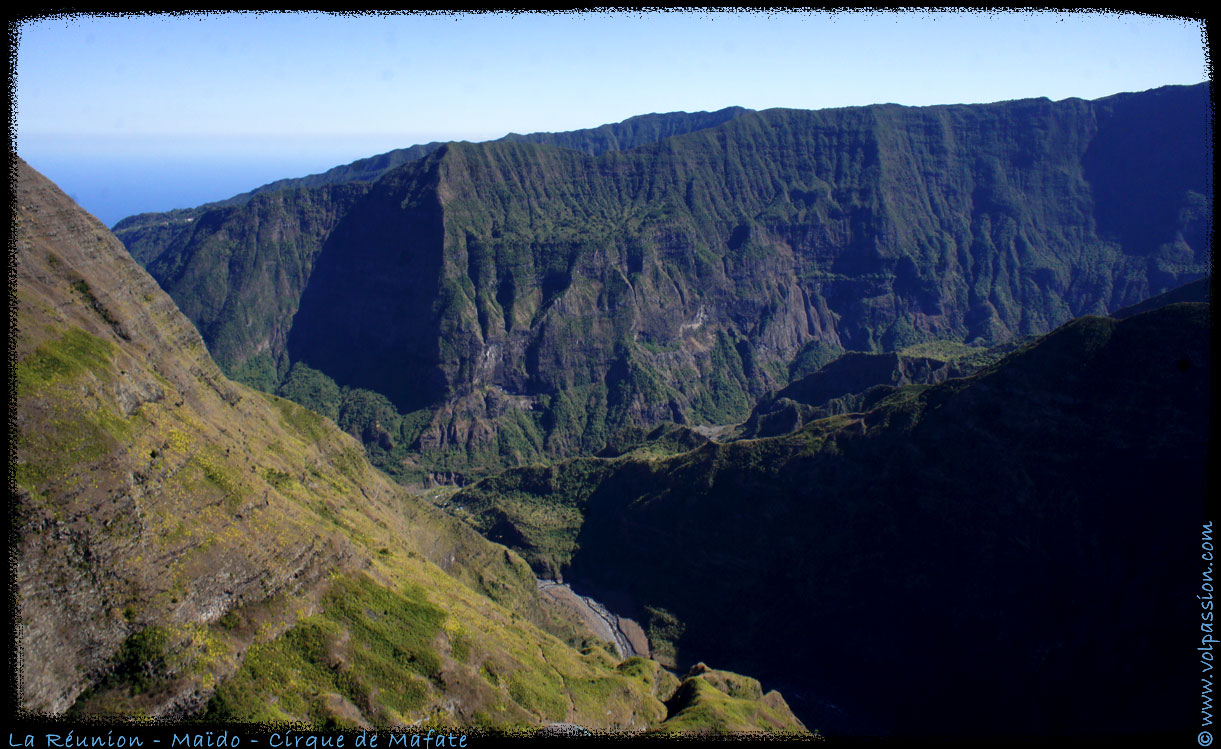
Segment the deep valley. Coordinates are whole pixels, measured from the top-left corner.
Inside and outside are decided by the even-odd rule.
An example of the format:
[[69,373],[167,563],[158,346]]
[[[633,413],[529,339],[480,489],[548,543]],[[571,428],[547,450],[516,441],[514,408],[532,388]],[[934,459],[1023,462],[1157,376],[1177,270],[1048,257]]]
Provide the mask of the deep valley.
[[21,708],[33,714],[250,722],[301,721],[317,727],[453,726],[515,732],[563,723],[619,733],[735,732],[906,737],[1128,737],[1179,734],[1198,717],[1199,547],[1212,448],[1211,311],[1212,169],[1209,83],[1083,100],[1038,99],[971,105],[651,114],[587,130],[412,146],[191,209],[127,217],[109,231],[15,154],[12,506]]

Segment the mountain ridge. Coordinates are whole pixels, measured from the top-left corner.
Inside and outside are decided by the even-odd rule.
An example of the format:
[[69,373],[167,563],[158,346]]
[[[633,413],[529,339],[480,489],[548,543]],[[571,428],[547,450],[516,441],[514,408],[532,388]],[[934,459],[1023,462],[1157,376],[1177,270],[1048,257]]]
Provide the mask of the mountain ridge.
[[[305,364],[333,381],[337,390],[369,391],[386,400],[400,423],[429,419],[423,430],[403,430],[379,466],[405,477],[483,473],[506,465],[599,450],[616,429],[674,421],[717,425],[745,419],[755,398],[786,385],[797,359],[828,360],[844,350],[885,351],[937,339],[987,345],[1048,330],[1076,315],[1107,312],[1204,274],[1208,215],[1206,140],[1182,137],[1185,123],[1207,124],[1207,85],[1083,100],[1022,100],[1000,104],[745,112],[710,127],[595,156],[554,145],[508,141],[449,144],[381,176],[328,230],[313,233],[289,253],[239,226],[255,208],[237,208],[227,233],[200,231],[157,254],[150,269],[190,313],[225,370],[270,390],[281,387],[294,364]],[[285,286],[266,274],[278,255],[308,272]],[[241,290],[228,309],[206,309],[216,289]],[[272,210],[259,221],[298,222],[292,210]]]
[[[202,210],[242,205],[257,195],[270,192],[356,182],[373,182],[389,171],[405,164],[414,162],[453,141],[436,141],[425,144],[418,144],[359,159],[323,172],[302,177],[277,180],[229,198],[204,204],[196,208],[135,214],[120,220],[111,229],[117,233],[130,232],[144,225],[171,221],[179,224],[193,220]],[[727,107],[713,112],[675,112],[638,115],[616,123],[609,123],[597,127],[558,133],[543,132],[526,134],[510,133],[497,140],[504,141],[563,144],[573,142],[573,147],[593,153],[609,150],[632,148],[639,143],[658,138],[657,132],[672,134],[714,125],[751,110],[740,107]],[[143,265],[154,258],[144,258]]]

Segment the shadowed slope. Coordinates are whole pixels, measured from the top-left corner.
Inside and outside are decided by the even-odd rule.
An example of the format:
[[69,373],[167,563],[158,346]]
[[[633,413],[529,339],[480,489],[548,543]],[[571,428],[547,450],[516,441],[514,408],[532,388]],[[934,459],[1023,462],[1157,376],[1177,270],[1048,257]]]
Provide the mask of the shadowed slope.
[[650,628],[656,653],[671,653],[679,665],[710,657],[781,683],[804,720],[838,730],[930,734],[1123,734],[1177,730],[1194,720],[1193,661],[1176,650],[1200,637],[1195,591],[1207,460],[1210,369],[1209,306],[1174,304],[1125,320],[1083,317],[972,377],[894,390],[868,411],[814,421],[792,435],[703,446],[669,458],[579,459],[547,469],[518,469],[484,481],[454,497],[487,530],[499,529],[537,567],[627,606]]

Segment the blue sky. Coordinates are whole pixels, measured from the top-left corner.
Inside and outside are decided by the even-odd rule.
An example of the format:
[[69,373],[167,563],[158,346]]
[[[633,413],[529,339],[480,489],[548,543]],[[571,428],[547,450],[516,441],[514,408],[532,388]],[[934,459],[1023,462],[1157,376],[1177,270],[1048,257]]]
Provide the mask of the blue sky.
[[594,126],[649,112],[715,110],[725,106],[819,108],[890,102],[912,105],[981,102],[1040,96],[1092,98],[1164,85],[1197,83],[1209,77],[1199,21],[1127,14],[1077,13],[770,13],[647,12],[603,14],[330,15],[315,13],[47,17],[19,25],[16,89],[17,151],[107,223],[139,210],[162,210],[223,198],[277,178],[302,175],[394,148],[434,140],[483,140],[514,132],[559,131]]

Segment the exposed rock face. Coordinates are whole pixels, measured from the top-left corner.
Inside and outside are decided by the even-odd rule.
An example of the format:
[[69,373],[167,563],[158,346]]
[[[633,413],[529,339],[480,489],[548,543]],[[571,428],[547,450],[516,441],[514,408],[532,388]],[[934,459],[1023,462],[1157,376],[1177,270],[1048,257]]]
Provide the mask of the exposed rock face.
[[[1210,213],[1207,87],[1201,84],[1085,101],[1026,100],[986,105],[909,108],[890,105],[819,111],[773,110],[741,114],[709,126],[614,151],[590,146],[589,133],[522,141],[446,144],[388,173],[341,205],[334,185],[259,197],[232,213],[206,212],[148,266],[197,324],[228,371],[262,367],[271,386],[290,360],[306,362],[341,385],[383,393],[401,412],[445,410],[487,387],[545,399],[529,419],[488,416],[478,408],[461,417],[478,428],[451,433],[436,421],[419,444],[449,467],[502,462],[595,451],[620,427],[660,423],[729,423],[746,417],[754,398],[787,384],[788,365],[809,346],[860,351],[894,350],[931,338],[990,344],[1051,329],[1077,315],[1106,313],[1206,273],[1206,223]],[[277,271],[278,240],[253,227],[300,224],[300,204],[334,205],[310,235],[307,261]],[[283,202],[271,220],[269,199]]]

